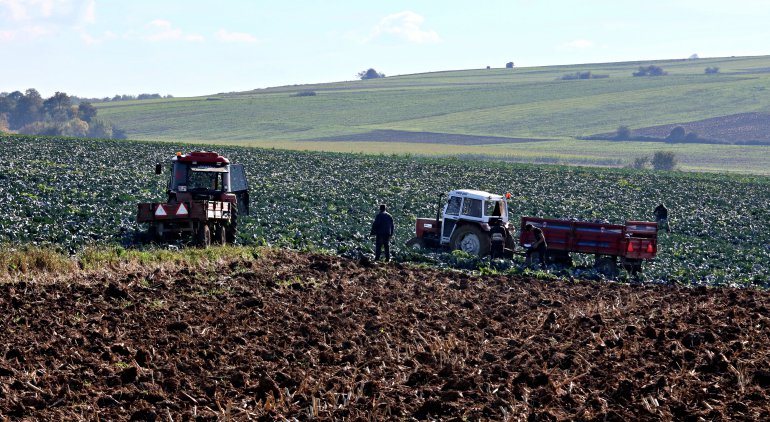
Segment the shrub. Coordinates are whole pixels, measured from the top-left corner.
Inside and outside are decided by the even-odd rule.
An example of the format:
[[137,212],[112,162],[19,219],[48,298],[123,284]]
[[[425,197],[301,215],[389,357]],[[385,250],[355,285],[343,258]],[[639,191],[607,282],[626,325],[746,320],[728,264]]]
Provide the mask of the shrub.
[[662,76],[668,74],[661,67],[654,65],[650,65],[646,67],[640,66],[638,72],[633,72],[633,76]]
[[300,91],[293,95],[295,97],[301,97],[316,96],[317,94],[315,91],[311,90],[302,90],[304,91]]
[[646,169],[650,160],[648,156],[641,156],[643,157],[638,157],[634,159],[634,161],[631,166],[632,168],[637,169]]
[[370,79],[383,78],[385,77],[385,74],[377,72],[375,69],[371,68],[367,69],[369,70],[362,71],[357,74],[358,77],[362,80]]
[[631,134],[631,129],[626,126],[619,126],[616,133],[616,139],[619,140],[627,140],[630,138]]
[[608,78],[610,75],[598,75],[594,74],[590,71],[586,71],[584,72],[576,72],[573,74],[566,74],[561,77],[562,80],[578,80],[593,79]]
[[705,69],[705,74],[715,74],[719,73],[719,68],[717,67],[708,67],[706,68]]
[[679,142],[685,139],[686,132],[684,128],[680,126],[677,126],[672,129],[670,133],[666,138],[667,143],[668,142]]
[[112,125],[108,122],[101,119],[94,119],[89,126],[88,133],[88,137],[107,139],[113,138],[113,130]]
[[668,171],[672,170],[676,167],[677,161],[673,152],[669,151],[656,151],[653,156],[651,163],[655,170]]

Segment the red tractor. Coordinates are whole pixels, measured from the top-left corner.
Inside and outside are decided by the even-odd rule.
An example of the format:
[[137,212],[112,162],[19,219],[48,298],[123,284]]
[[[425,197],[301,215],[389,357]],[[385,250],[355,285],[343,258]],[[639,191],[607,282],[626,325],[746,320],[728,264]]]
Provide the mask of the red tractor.
[[[167,168],[170,176],[167,193],[167,202],[142,203],[138,204],[137,222],[148,224],[148,233],[152,240],[161,242],[180,239],[184,237],[192,237],[197,245],[205,247],[213,243],[222,244],[234,242],[237,236],[238,216],[249,214],[249,205],[248,182],[242,164],[231,164],[229,160],[214,152],[200,151],[193,151],[187,154],[178,153],[170,159]],[[154,172],[159,175],[163,173],[164,164],[158,162]]]
[[520,245],[527,249],[534,241],[533,233],[523,230],[526,224],[541,228],[547,244],[546,261],[566,265],[572,265],[571,253],[583,253],[595,255],[594,267],[603,274],[613,276],[617,274],[619,264],[631,274],[635,274],[641,271],[643,261],[652,260],[657,254],[657,236],[658,226],[656,222],[626,221],[624,225],[596,222],[539,218],[539,217],[521,217]]

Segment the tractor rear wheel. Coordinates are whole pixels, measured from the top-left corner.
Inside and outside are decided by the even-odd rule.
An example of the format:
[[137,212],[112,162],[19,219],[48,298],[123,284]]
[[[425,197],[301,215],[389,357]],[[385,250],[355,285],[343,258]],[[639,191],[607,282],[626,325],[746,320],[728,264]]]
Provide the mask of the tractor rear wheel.
[[225,236],[226,243],[230,244],[234,244],[237,237],[237,224],[238,214],[237,207],[232,207],[231,213],[230,222],[224,226],[226,235]]
[[479,227],[470,224],[456,228],[452,236],[451,245],[453,250],[461,250],[471,255],[479,257],[483,257],[489,254],[490,250],[490,242],[489,235],[481,230]]
[[214,232],[214,236],[212,240],[213,243],[218,245],[222,245],[226,244],[227,240],[226,239],[227,234],[226,233],[227,231],[225,226],[221,224],[218,224],[215,229]]
[[196,242],[199,247],[206,248],[211,245],[211,231],[209,225],[203,222],[200,222],[196,234]]

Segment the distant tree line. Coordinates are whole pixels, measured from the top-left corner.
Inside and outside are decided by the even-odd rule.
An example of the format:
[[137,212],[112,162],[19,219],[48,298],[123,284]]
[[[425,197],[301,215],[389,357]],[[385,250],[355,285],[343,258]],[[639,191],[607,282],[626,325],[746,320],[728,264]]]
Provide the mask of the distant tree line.
[[82,98],[75,96],[71,96],[73,104],[77,104],[84,101],[95,103],[102,102],[130,101],[135,100],[165,99],[175,98],[171,95],[167,95],[163,96],[157,93],[151,94],[144,93],[137,95],[122,94],[117,94],[113,97],[93,98]]
[[43,99],[37,90],[30,88],[23,93],[16,91],[9,93],[0,93],[0,132],[6,132],[39,135],[108,138],[125,138],[125,133],[115,128],[108,122],[97,118],[97,110],[90,102],[78,99],[77,105],[70,96],[62,92],[57,92],[49,98]]
[[640,66],[638,71],[631,74],[636,77],[645,76],[662,76],[667,75],[667,72],[663,70],[660,66],[653,65],[645,66]]
[[582,72],[579,71],[571,74],[566,74],[561,77],[561,80],[575,80],[596,79],[609,78],[609,75],[603,74],[594,74],[590,71],[586,71]]

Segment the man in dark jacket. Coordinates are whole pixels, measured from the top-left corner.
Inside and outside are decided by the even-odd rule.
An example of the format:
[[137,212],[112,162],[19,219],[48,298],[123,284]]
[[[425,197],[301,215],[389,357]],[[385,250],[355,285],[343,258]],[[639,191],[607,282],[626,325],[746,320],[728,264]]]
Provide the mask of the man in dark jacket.
[[525,224],[525,231],[533,233],[534,239],[534,243],[526,250],[526,259],[527,263],[531,263],[531,258],[533,254],[537,254],[542,268],[544,271],[546,268],[546,255],[547,245],[542,231],[540,228],[536,227],[529,223]]
[[670,233],[670,228],[668,220],[668,211],[664,204],[660,203],[655,209],[654,212],[656,221],[658,224],[658,229],[665,228],[667,233]]
[[379,260],[383,246],[384,248],[386,261],[390,261],[389,243],[395,229],[392,217],[386,210],[386,205],[382,204],[380,207],[380,211],[373,222],[370,234],[376,236],[375,261]]

